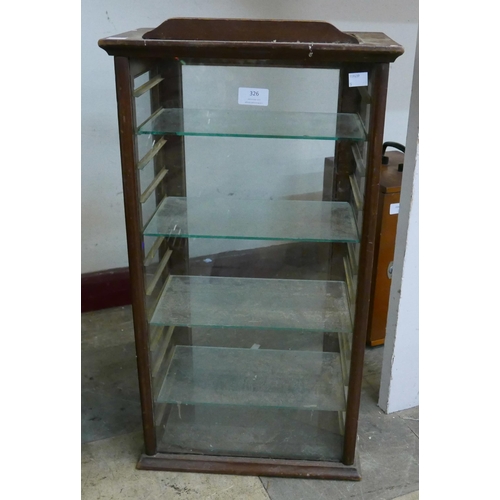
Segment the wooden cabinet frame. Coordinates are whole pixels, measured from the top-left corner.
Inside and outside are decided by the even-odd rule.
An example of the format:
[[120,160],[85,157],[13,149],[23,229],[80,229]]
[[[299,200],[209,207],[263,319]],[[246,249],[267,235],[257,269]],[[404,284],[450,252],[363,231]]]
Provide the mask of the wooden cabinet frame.
[[[358,480],[360,476],[355,458],[363,367],[376,234],[376,208],[379,202],[379,183],[389,66],[403,51],[402,47],[381,33],[343,33],[326,23],[291,21],[266,21],[170,19],[154,30],[142,29],[102,39],[98,43],[108,54],[114,56],[121,158],[135,334],[145,449],[137,467],[145,469]],[[323,462],[307,460],[287,460],[158,453],[154,416],[145,285],[143,270],[144,252],[141,233],[143,225],[137,164],[140,160],[135,133],[134,77],[154,67],[161,66],[163,78],[152,98],[182,106],[182,86],[181,65],[182,59],[206,64],[304,68],[331,68],[340,70],[338,112],[363,114],[363,105],[370,104],[370,115],[366,125],[366,179],[357,290],[345,424],[343,459],[339,462]],[[173,135],[158,157],[158,165],[175,157],[175,168],[170,170],[156,188],[156,195],[185,196],[184,138]],[[351,191],[349,178],[355,168],[356,160],[349,142],[337,141],[335,147],[336,176],[333,180],[338,199],[348,199]],[[349,73],[368,72],[368,87],[349,87]],[[172,266],[184,266],[184,262],[173,262]],[[189,330],[185,329],[186,341],[189,342]]]

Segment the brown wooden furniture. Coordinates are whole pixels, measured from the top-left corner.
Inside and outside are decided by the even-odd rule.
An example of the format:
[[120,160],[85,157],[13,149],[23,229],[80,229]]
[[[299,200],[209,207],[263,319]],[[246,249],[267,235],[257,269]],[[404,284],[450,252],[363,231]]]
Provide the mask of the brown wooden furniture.
[[[170,19],[154,30],[140,29],[100,40],[98,45],[114,56],[122,168],[135,333],[145,447],[137,467],[146,469],[359,480],[360,476],[355,455],[364,354],[377,226],[376,213],[389,63],[403,53],[402,47],[382,33],[343,33],[324,22],[187,19]],[[300,192],[277,196],[259,194],[273,187],[273,162],[263,164],[268,174],[252,180],[252,169],[240,166],[251,154],[262,163],[277,148],[296,149],[298,163],[302,145],[335,145],[335,174],[319,189],[325,193],[337,193],[338,201],[304,200]],[[292,104],[284,110],[276,108],[276,97],[286,92],[268,76],[278,68],[327,70],[338,83],[337,113],[298,111]],[[188,92],[209,92],[207,74],[211,67],[228,68],[222,85],[226,107],[199,110],[186,101]],[[239,151],[223,179],[211,187],[213,198],[202,198],[198,191],[209,190],[220,161],[231,156],[234,146]],[[249,77],[266,77],[271,89],[249,88]],[[214,196],[227,180],[237,184],[240,191]],[[206,255],[198,255],[200,244],[209,240],[220,246]],[[312,78],[308,94],[320,92]],[[234,245],[235,240],[245,243],[243,248]],[[254,180],[261,190],[251,190]],[[191,160],[196,154],[201,167]]]
[[369,316],[367,342],[371,346],[383,345],[385,340],[392,272],[401,189],[402,175],[402,168],[404,160],[404,152],[398,151],[387,151],[384,155],[387,159],[387,163],[381,165],[380,178],[380,189],[377,229],[378,239],[376,245],[376,262],[373,276],[372,295],[372,303]]

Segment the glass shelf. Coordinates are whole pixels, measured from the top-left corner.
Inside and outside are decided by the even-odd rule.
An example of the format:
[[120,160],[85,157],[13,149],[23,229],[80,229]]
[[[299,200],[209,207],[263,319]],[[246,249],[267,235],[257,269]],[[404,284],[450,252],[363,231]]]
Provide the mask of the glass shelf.
[[363,126],[358,116],[354,114],[337,113],[282,112],[265,110],[214,110],[174,108],[170,109],[164,108],[155,113],[137,129],[138,134],[200,136],[245,137],[299,139],[330,140],[347,139],[353,141],[365,141],[365,134]]
[[333,281],[294,280],[187,276],[173,276],[169,280],[160,298],[151,320],[151,324],[195,327],[199,326],[282,329],[334,332],[351,332],[351,327],[345,282]]
[[286,200],[241,200],[230,198],[211,199],[172,197],[167,197],[161,204],[144,231],[146,236],[173,236],[191,238],[211,238],[332,242],[346,242],[355,243],[359,241],[358,233],[350,204],[346,202],[298,201]]
[[345,402],[339,353],[325,352],[225,348],[209,347],[176,346],[167,376],[158,397],[159,403],[227,405],[336,411],[345,410]]

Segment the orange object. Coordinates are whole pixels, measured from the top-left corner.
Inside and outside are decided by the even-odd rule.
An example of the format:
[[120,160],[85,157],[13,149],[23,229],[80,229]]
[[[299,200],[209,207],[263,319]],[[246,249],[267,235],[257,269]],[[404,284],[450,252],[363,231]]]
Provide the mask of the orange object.
[[403,150],[384,153],[384,159],[380,175],[380,193],[377,218],[377,230],[378,238],[376,243],[374,272],[372,283],[372,298],[368,322],[367,343],[371,346],[382,345],[385,341],[387,319],[392,273],[401,188],[402,174],[402,166],[404,159],[404,147],[396,143],[384,143],[384,148],[392,146]]

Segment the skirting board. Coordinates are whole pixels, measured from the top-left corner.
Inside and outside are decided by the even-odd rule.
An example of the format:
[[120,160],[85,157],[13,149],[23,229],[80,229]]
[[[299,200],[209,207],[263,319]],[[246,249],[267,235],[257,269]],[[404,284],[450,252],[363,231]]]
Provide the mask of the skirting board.
[[113,269],[91,273],[81,274],[81,313],[103,309],[122,306],[131,304],[130,280],[128,267]]

